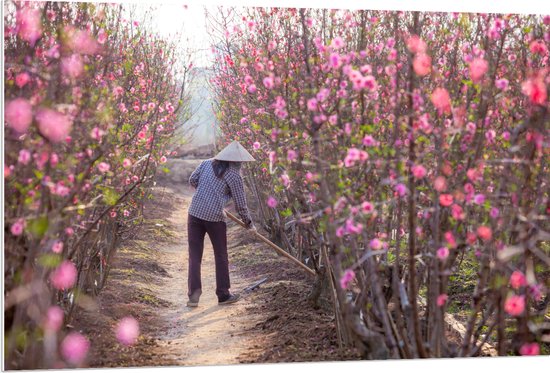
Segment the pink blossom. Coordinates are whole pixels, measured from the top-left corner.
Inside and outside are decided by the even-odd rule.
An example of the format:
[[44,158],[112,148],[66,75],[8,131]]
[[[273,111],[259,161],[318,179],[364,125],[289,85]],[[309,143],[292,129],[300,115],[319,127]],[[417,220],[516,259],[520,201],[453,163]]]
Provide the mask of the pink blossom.
[[104,29],[100,29],[98,33],[98,35],[97,39],[98,43],[103,45],[106,41],[108,36]]
[[476,194],[474,197],[474,203],[478,205],[482,205],[485,201],[485,196],[482,194]]
[[127,217],[131,214],[130,213],[128,210],[124,210],[123,213],[124,216]]
[[439,176],[435,178],[434,183],[434,189],[439,192],[445,191],[447,188],[447,183],[445,177],[441,176]]
[[103,136],[105,133],[103,130],[98,127],[94,127],[91,132],[90,135],[92,139],[96,140],[100,140]]
[[440,294],[437,298],[436,302],[439,307],[440,307],[444,306],[448,299],[448,295],[446,294]]
[[453,196],[450,194],[441,194],[439,198],[439,201],[442,206],[447,207],[453,204]]
[[25,222],[24,219],[20,218],[18,219],[17,219],[15,223],[10,227],[10,231],[12,235],[16,236],[20,236],[23,232],[25,226]]
[[71,288],[75,284],[77,277],[77,271],[76,267],[72,262],[68,260],[64,260],[50,275],[50,279],[54,287],[59,290],[65,290]]
[[126,168],[130,167],[132,164],[132,162],[127,158],[125,158],[122,163],[123,167]]
[[348,288],[351,283],[355,278],[355,274],[353,270],[349,269],[347,269],[344,273],[340,279],[340,285],[343,290],[349,289]]
[[53,244],[51,249],[54,253],[58,253],[58,254],[62,252],[63,251],[63,247],[64,245],[62,241],[58,240],[56,240]]
[[395,190],[400,197],[402,197],[406,195],[408,191],[407,188],[404,184],[400,183],[395,186]]
[[437,250],[437,257],[441,260],[443,261],[444,260],[449,256],[449,249],[446,247],[442,247]]
[[260,143],[256,141],[256,142],[253,143],[253,149],[255,149],[255,150],[259,149],[261,145],[260,144]]
[[413,68],[416,74],[420,76],[424,76],[430,73],[431,69],[431,59],[428,55],[423,53],[419,53],[414,57],[413,64]]
[[498,208],[494,207],[492,207],[489,214],[490,214],[491,217],[495,219],[499,216],[499,212],[500,213]]
[[67,227],[65,230],[65,234],[70,237],[71,236],[74,234],[74,229],[70,227]]
[[63,323],[64,319],[64,313],[62,309],[58,306],[55,305],[48,308],[44,322],[44,329],[55,332],[59,331]]
[[362,203],[361,207],[364,213],[368,214],[373,212],[374,211],[374,207],[373,204],[367,201],[366,201]]
[[343,227],[339,227],[337,228],[335,233],[337,237],[343,237],[345,233],[345,228]]
[[17,11],[16,16],[16,26],[18,31],[18,35],[24,40],[28,41],[32,46],[41,37],[42,31],[41,10],[34,8],[24,7]]
[[540,105],[544,105],[547,99],[547,89],[545,83],[541,77],[533,77],[523,82],[521,88],[524,95],[528,96],[532,103]]
[[411,170],[413,175],[416,179],[420,179],[424,178],[427,172],[425,167],[422,165],[415,165],[411,167]]
[[447,245],[451,248],[455,248],[457,245],[456,240],[452,232],[450,231],[448,231],[444,233],[444,238],[447,242]]
[[88,352],[90,346],[90,342],[83,336],[77,332],[71,332],[65,337],[60,346],[61,354],[66,361],[72,364],[77,365],[81,364],[84,360]]
[[313,98],[312,98],[307,101],[307,106],[308,110],[312,111],[316,111],[317,110],[317,106],[318,104],[317,99]]
[[411,53],[421,53],[425,52],[427,48],[426,44],[419,36],[415,35],[411,35],[407,40],[407,47]]
[[335,37],[332,41],[330,46],[334,49],[340,49],[344,47],[345,45],[345,43],[341,37]]
[[439,87],[434,90],[431,97],[431,101],[440,114],[444,113],[449,114],[451,113],[451,102],[450,97],[448,91],[444,88]]
[[470,76],[473,82],[477,82],[480,81],[483,76],[484,76],[488,69],[488,62],[485,60],[481,58],[476,58],[469,64],[469,68]]
[[118,323],[116,327],[116,337],[119,342],[126,346],[132,345],[136,343],[138,339],[140,330],[138,321],[134,317],[128,316],[121,319]]
[[5,120],[8,125],[18,133],[25,133],[28,129],[32,121],[32,106],[29,101],[23,98],[17,98],[9,101],[5,104]]
[[539,39],[531,42],[529,47],[531,52],[535,54],[539,54],[542,56],[546,55],[547,51],[547,48],[544,41]]
[[290,181],[291,182],[289,177],[288,174],[285,173],[281,175],[281,180],[284,186],[287,187],[290,185]]
[[61,69],[62,73],[74,79],[78,77],[83,73],[84,69],[84,65],[82,57],[78,54],[73,54],[69,56],[61,58]]
[[338,53],[334,52],[329,56],[329,60],[331,68],[335,69],[340,67],[342,63],[340,55]]
[[456,204],[453,204],[451,207],[451,214],[455,220],[462,220],[465,218],[465,214],[461,206]]
[[28,73],[24,72],[19,74],[18,74],[15,79],[15,84],[20,88],[24,87],[30,80],[31,79]]
[[534,342],[535,343],[527,343],[523,344],[520,348],[519,353],[524,356],[535,356],[540,354],[540,347],[538,343]]
[[105,173],[109,171],[110,167],[110,165],[104,162],[102,162],[97,165],[98,169],[101,173]]
[[163,164],[167,162],[167,160],[166,156],[161,156],[160,161],[161,164]]
[[297,158],[297,154],[296,151],[292,150],[288,150],[287,153],[287,157],[288,161],[292,161],[296,159]]
[[86,30],[76,29],[72,27],[68,27],[65,29],[67,36],[67,45],[73,52],[82,54],[86,54],[91,55],[96,53],[99,47],[99,46],[95,39],[91,36],[90,32]]
[[274,86],[274,82],[272,77],[265,77],[263,80],[263,82],[264,86],[268,89],[272,89]]
[[519,289],[521,287],[526,285],[527,284],[525,276],[521,271],[515,270],[510,277],[509,282],[510,286],[515,289]]
[[506,90],[508,88],[509,82],[507,79],[503,78],[495,81],[495,85],[498,89],[502,90]]
[[65,115],[53,110],[45,108],[40,108],[36,114],[36,118],[40,132],[49,140],[53,142],[59,142],[64,140],[70,133],[72,126],[72,121]]
[[267,205],[272,208],[274,208],[276,207],[278,203],[276,199],[274,197],[270,196],[267,201]]
[[365,136],[362,141],[363,145],[368,146],[373,146],[377,144],[376,140],[370,135],[365,135]]
[[248,89],[248,92],[253,94],[254,93],[258,90],[257,89],[256,85],[252,84],[250,86],[249,84],[247,91]]
[[479,226],[477,229],[477,234],[483,241],[487,241],[491,240],[492,236],[492,231],[490,227],[484,226]]
[[26,165],[30,162],[31,158],[31,154],[27,149],[23,149],[19,151],[18,162],[24,165]]
[[512,316],[518,316],[522,314],[525,308],[525,296],[523,295],[512,295],[507,298],[505,302],[504,307],[505,312],[506,312]]
[[383,245],[383,242],[377,238],[373,238],[369,243],[369,245],[373,250],[377,250],[382,249]]

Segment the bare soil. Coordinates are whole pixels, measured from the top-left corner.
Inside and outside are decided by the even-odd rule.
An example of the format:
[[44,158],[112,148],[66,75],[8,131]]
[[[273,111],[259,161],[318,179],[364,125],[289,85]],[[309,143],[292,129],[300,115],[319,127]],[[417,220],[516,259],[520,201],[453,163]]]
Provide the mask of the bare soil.
[[[147,203],[144,210],[145,222],[136,237],[122,244],[118,251],[106,286],[97,298],[97,311],[79,309],[73,323],[74,328],[84,333],[92,342],[88,363],[89,367],[131,367],[216,365],[305,361],[327,361],[359,359],[353,351],[340,351],[337,345],[333,319],[330,310],[325,308],[313,309],[306,300],[313,282],[307,275],[234,223],[228,223],[228,235],[232,292],[241,292],[243,299],[233,305],[219,306],[215,294],[215,276],[212,247],[206,238],[202,269],[203,293],[198,308],[187,308],[187,209],[194,191],[180,184],[159,186],[153,190],[154,198]],[[139,320],[141,335],[136,346],[126,347],[117,342],[113,330],[117,321],[129,314]],[[242,292],[247,286],[264,278],[268,278],[259,288],[246,293]]]

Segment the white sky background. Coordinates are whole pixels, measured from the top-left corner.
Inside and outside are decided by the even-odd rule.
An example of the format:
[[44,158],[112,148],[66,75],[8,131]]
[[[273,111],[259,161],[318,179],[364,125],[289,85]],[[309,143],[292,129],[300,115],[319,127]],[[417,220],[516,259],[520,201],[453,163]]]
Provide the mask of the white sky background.
[[[155,1],[147,0],[114,0],[115,2],[132,3],[147,5],[153,4],[158,8],[155,12],[156,30],[162,35],[168,36],[183,31],[181,45],[197,51],[194,60],[196,66],[206,66],[211,62],[210,44],[211,40],[207,34],[204,13],[204,5],[213,12],[218,5],[231,6],[269,6],[292,7],[341,8],[357,9],[362,8],[388,10],[416,10],[439,11],[478,12],[550,14],[550,0],[502,0],[498,1],[488,0],[464,0],[451,2],[436,0],[347,0],[341,1],[317,0],[228,0],[224,1],[216,0],[159,0]],[[183,6],[187,4],[187,10]]]

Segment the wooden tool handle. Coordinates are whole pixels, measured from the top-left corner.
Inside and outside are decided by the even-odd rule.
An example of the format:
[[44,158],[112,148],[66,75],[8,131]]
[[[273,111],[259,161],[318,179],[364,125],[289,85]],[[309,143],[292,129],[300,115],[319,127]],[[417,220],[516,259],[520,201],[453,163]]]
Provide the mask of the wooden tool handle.
[[[280,254],[290,260],[297,265],[302,269],[309,273],[310,275],[315,276],[315,271],[308,267],[300,261],[284,250],[272,242],[256,231],[254,231],[255,236],[265,243]],[[246,225],[238,218],[231,213],[226,210],[224,211],[230,219],[234,221],[241,226],[246,228]]]

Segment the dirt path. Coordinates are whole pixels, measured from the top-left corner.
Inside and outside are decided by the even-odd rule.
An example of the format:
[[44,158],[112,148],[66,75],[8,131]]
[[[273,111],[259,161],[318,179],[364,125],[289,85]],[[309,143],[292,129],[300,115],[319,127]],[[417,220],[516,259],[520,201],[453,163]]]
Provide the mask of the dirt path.
[[[198,308],[190,308],[186,306],[187,296],[187,212],[192,196],[192,190],[187,188],[180,192],[181,201],[168,219],[176,229],[178,243],[159,247],[159,265],[163,267],[170,276],[160,288],[159,298],[172,303],[168,310],[161,315],[166,329],[160,336],[157,348],[158,352],[178,365],[218,365],[238,363],[238,356],[249,350],[253,343],[245,331],[254,321],[246,311],[249,301],[245,298],[235,304],[227,306],[218,306],[215,291],[215,275],[213,249],[208,237],[206,237],[202,268],[203,291]],[[248,285],[233,269],[231,273],[232,291],[238,291]]]
[[[345,360],[357,358],[349,351],[338,351],[331,306],[313,309],[306,299],[311,288],[311,278],[234,223],[228,223],[228,247],[232,292],[240,292],[247,286],[267,277],[268,281],[233,305],[219,306],[215,294],[215,275],[212,245],[206,237],[202,268],[203,292],[198,308],[187,308],[187,211],[193,191],[183,183],[171,181],[153,188],[153,198],[146,202],[143,221],[136,236],[123,242],[117,251],[106,286],[96,299],[96,306],[79,308],[72,323],[74,328],[88,337],[92,342],[88,360],[88,367],[128,367],[224,365],[242,363],[272,363],[276,362]],[[119,320],[129,314],[139,321],[141,334],[137,344],[129,347],[122,346],[116,339],[113,330]],[[249,199],[251,211],[257,210],[254,199]]]

